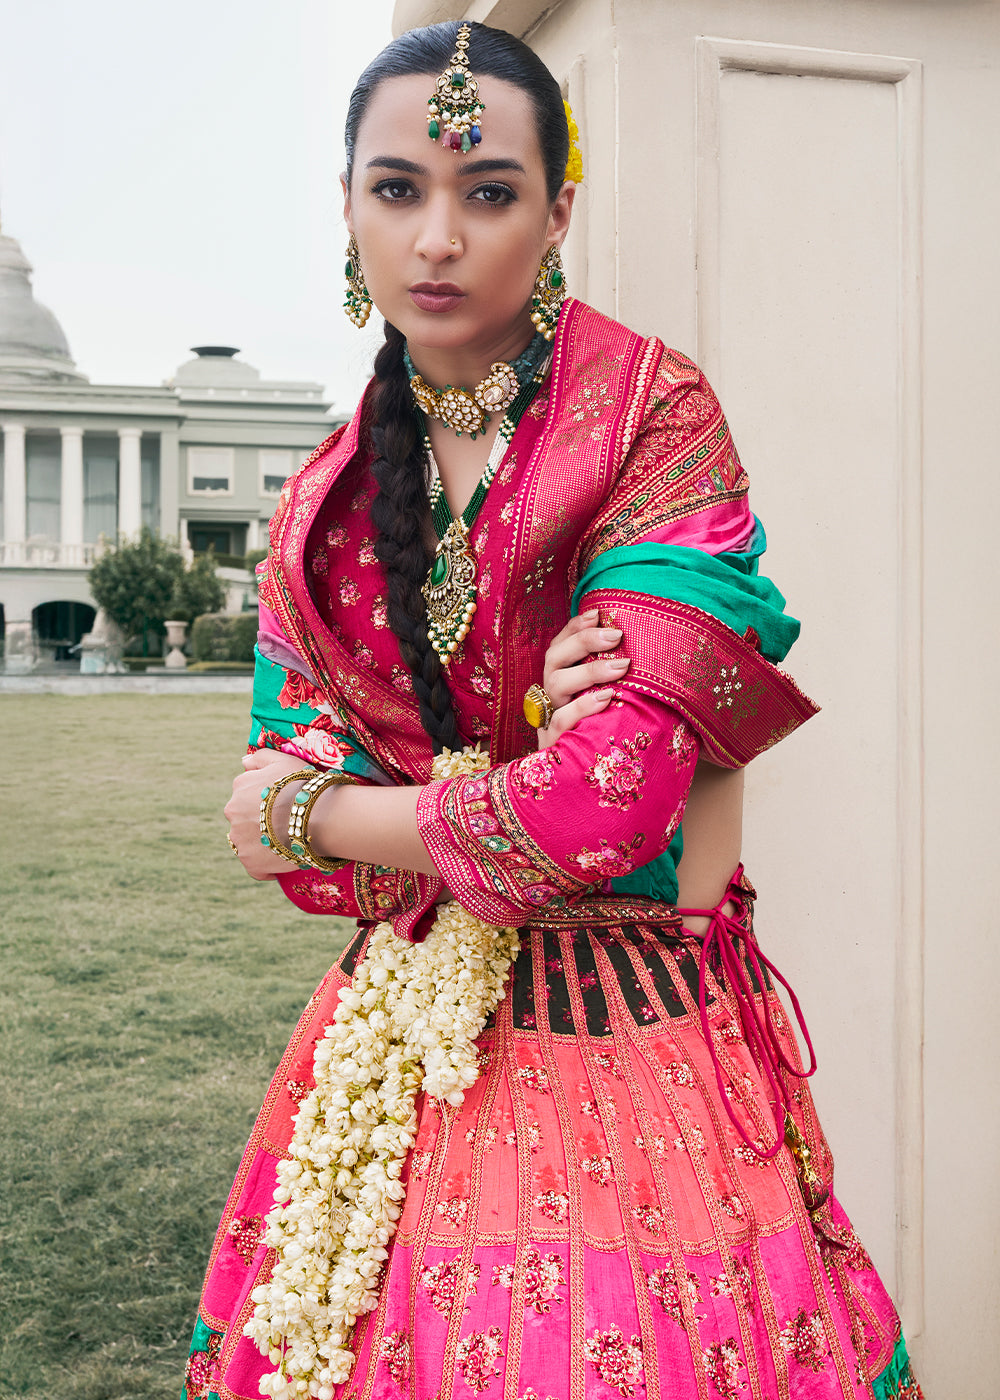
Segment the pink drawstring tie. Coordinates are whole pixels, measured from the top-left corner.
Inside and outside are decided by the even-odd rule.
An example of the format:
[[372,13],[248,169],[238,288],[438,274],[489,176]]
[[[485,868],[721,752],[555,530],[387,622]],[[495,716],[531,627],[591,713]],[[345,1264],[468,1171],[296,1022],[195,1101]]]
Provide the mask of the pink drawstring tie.
[[[782,1069],[796,1078],[809,1078],[816,1070],[816,1056],[798,1000],[788,981],[760,949],[753,931],[723,911],[729,899],[737,903],[741,916],[747,910],[748,896],[740,883],[744,868],[741,863],[734,874],[722,899],[714,909],[677,908],[677,913],[684,918],[703,917],[711,921],[704,935],[693,935],[702,941],[699,965],[699,1005],[702,1030],[707,1043],[723,1105],[742,1140],[764,1161],[774,1158],[786,1140],[786,1118],[790,1113],[790,1099],[779,1074]],[[708,1021],[705,977],[714,944],[724,975],[724,982],[736,1001],[746,1042],[773,1091],[776,1138],[771,1147],[764,1151],[750,1137],[737,1116],[724,1086],[722,1070]],[[764,978],[763,967],[786,989],[810,1057],[810,1068],[803,1070],[794,1065],[783,1051],[773,1020]],[[762,1015],[744,964],[748,963],[761,990]],[[742,942],[742,959],[738,947]]]

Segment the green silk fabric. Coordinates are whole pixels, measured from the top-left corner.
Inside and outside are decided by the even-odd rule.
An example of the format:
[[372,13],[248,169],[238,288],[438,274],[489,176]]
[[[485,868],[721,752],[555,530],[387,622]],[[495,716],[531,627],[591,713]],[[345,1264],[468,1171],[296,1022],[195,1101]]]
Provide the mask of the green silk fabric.
[[[574,593],[570,610],[575,616],[585,595],[596,591],[635,592],[692,606],[711,615],[741,636],[751,627],[760,639],[760,651],[771,663],[782,661],[799,634],[800,622],[785,613],[785,599],[771,580],[759,574],[759,561],[766,548],[765,528],[755,516],[755,529],[745,551],[710,555],[696,548],[646,542],[614,548],[598,556],[584,573]],[[677,869],[683,853],[683,833],[680,827],[665,852],[625,875],[611,879],[615,893],[649,897],[675,904],[678,892]]]

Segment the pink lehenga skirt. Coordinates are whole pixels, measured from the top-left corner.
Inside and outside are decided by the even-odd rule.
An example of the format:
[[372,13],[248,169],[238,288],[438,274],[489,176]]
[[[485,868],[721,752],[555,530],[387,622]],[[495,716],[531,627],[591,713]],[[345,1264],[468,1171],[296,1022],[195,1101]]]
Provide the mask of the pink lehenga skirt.
[[[705,962],[707,1042],[699,1008],[701,941],[686,933],[663,905],[621,898],[588,902],[587,922],[537,923],[524,932],[508,995],[480,1039],[481,1075],[457,1110],[420,1095],[418,1138],[409,1158],[405,1206],[385,1270],[378,1309],[357,1324],[355,1373],[337,1392],[338,1400],[608,1400],[760,1400],[918,1397],[894,1307],[835,1197],[809,1212],[787,1147],[768,1160],[757,1152],[775,1140],[774,1093],[745,1036],[746,1016],[715,949]],[[312,1086],[313,1051],[366,945],[363,929],[308,1004],[266,1096],[214,1242],[187,1373],[185,1400],[257,1400],[259,1378],[273,1368],[241,1332],[253,1309],[250,1291],[267,1276],[274,1256],[262,1243],[263,1221],[273,1202],[276,1163],[289,1143],[296,1105]],[[781,1072],[783,1089],[826,1191],[833,1163],[805,1081]],[[766,999],[786,1059],[801,1065],[795,1040],[770,981],[748,971],[758,1015]],[[744,880],[729,887],[750,938],[753,892]]]

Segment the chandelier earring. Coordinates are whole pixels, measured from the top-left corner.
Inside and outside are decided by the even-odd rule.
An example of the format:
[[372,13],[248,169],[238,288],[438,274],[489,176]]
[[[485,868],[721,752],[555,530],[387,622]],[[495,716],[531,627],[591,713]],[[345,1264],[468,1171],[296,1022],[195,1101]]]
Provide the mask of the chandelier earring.
[[531,320],[539,332],[548,342],[553,339],[558,322],[560,311],[567,294],[565,275],[558,246],[552,245],[544,255],[534,285]]
[[347,281],[347,292],[344,304],[344,309],[348,317],[357,328],[364,328],[372,309],[372,301],[366,285],[361,267],[358,245],[355,236],[351,233],[346,254],[345,274]]

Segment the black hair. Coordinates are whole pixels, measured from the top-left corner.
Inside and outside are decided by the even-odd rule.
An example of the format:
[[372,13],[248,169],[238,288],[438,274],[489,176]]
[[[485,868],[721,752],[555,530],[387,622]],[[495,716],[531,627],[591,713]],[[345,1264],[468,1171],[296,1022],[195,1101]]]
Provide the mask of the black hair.
[[[374,457],[371,470],[378,488],[370,514],[378,534],[373,551],[385,569],[387,581],[387,620],[412,675],[422,723],[437,751],[463,747],[443,667],[427,636],[425,602],[421,590],[433,558],[427,544],[430,518],[426,476],[426,454],[418,429],[403,356],[404,336],[386,321],[385,340],[374,362],[375,383],[369,397],[366,415]],[[473,22],[468,47],[468,65],[473,75],[498,77],[525,92],[533,107],[550,201],[554,201],[562,185],[569,151],[568,127],[559,84],[528,45],[504,31]],[[345,130],[347,178],[350,183],[358,130],[379,83],[389,78],[425,74],[435,77],[450,64],[460,24],[449,22],[408,31],[391,42],[363,72],[350,99]]]

